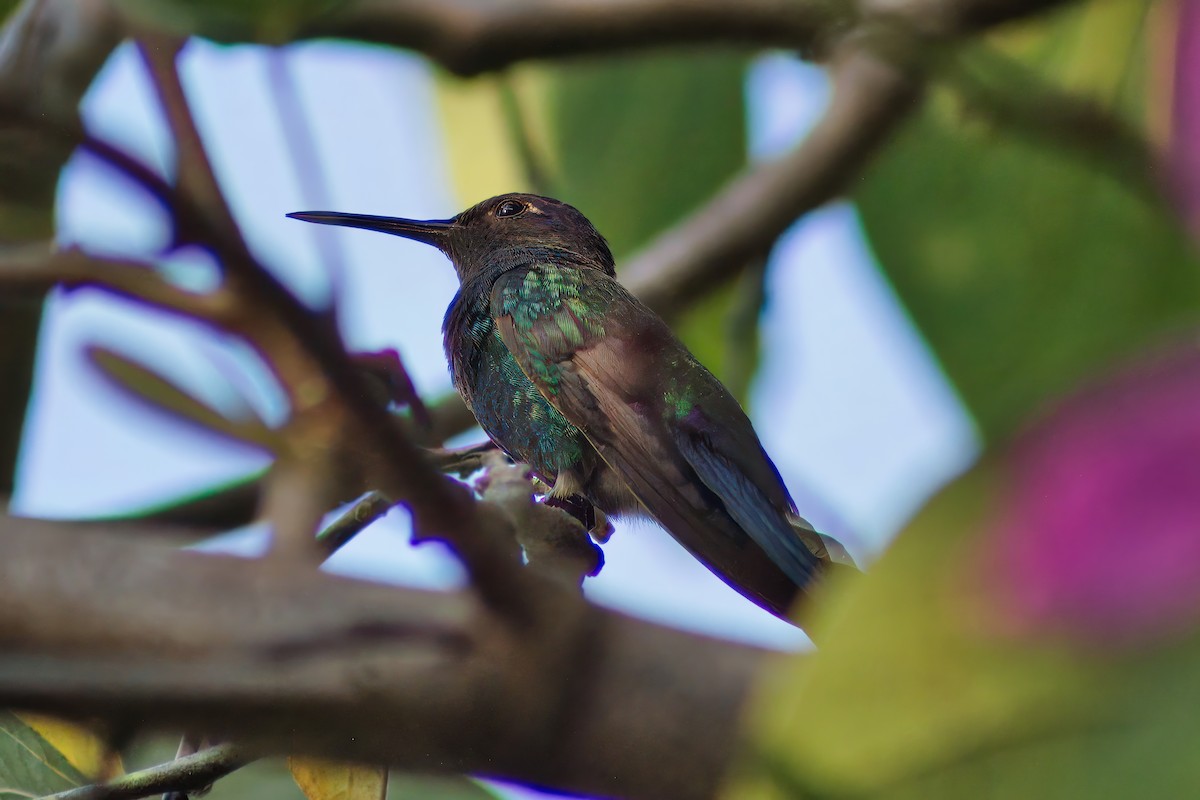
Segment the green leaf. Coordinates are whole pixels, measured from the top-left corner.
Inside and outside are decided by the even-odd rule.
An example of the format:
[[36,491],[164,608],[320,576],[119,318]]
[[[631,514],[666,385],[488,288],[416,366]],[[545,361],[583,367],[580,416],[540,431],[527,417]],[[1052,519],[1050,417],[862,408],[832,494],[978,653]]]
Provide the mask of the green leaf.
[[[507,76],[467,82],[444,78],[438,83],[452,172],[463,205],[506,191],[531,190],[556,196],[580,208],[607,238],[619,262],[701,205],[745,164],[744,55],[695,53],[650,54],[515,68]],[[746,296],[759,301],[748,314],[756,322],[761,299],[753,288],[725,288],[673,325],[698,358],[742,396],[757,364],[757,336],[745,333]]]
[[[989,115],[978,99],[943,87],[933,92],[923,110],[886,150],[854,192],[865,230],[883,269],[989,441],[1004,440],[1037,406],[1151,339],[1180,328],[1200,315],[1200,273],[1195,256],[1170,208],[1154,198],[1147,182],[1131,180],[1127,165],[1095,158],[1113,150],[1102,146],[1085,158],[1069,137],[1057,140],[1045,129],[1033,137],[1026,123],[1048,118],[1057,109],[1051,97],[1043,111],[1017,120]],[[1111,108],[1127,123],[1138,122],[1146,55],[1140,41],[1146,3],[1126,1],[1090,4],[1012,32],[992,43],[1058,89],[1078,92]],[[1104,135],[1094,128],[1075,130],[1081,138]],[[1027,92],[1025,83],[1010,82],[1008,91]]]
[[86,776],[97,776],[106,771],[113,776],[122,774],[124,770],[120,756],[111,750],[107,743],[90,728],[55,717],[38,714],[22,713],[18,717],[67,759],[69,763]]
[[0,800],[26,800],[84,785],[88,781],[67,759],[32,728],[11,712],[0,710]]
[[549,146],[548,170],[552,189],[579,206],[606,236],[619,260],[695,209],[745,164],[744,57],[725,53],[658,54],[564,64],[544,73],[540,87],[544,97],[540,120]]
[[801,784],[816,796],[879,792],[960,757],[970,755],[983,742],[1033,737],[1088,717],[1089,682],[1071,670],[1071,662],[1052,650],[1014,648],[974,630],[978,613],[971,584],[961,579],[973,553],[963,546],[963,534],[988,516],[992,497],[989,476],[978,470],[935,499],[865,577],[836,585],[819,608],[814,637],[821,645],[818,653],[794,657],[771,672],[760,688],[742,782],[727,796],[750,799],[784,796],[779,788]]

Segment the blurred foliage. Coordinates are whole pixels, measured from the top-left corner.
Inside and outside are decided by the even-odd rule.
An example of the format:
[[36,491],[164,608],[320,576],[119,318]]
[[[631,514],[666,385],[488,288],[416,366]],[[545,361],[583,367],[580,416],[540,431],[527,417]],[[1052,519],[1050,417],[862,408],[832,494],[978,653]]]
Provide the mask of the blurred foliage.
[[[694,52],[641,54],[619,58],[517,67],[503,77],[469,81],[441,77],[440,92],[449,162],[463,206],[500,193],[522,189],[556,196],[580,208],[606,237],[619,263],[670,226],[682,220],[746,164],[744,96],[745,55]],[[714,294],[673,325],[694,353],[743,399],[758,360],[756,325],[748,335],[735,335],[745,298],[758,296],[754,289],[730,286]],[[750,271],[760,285],[762,273]]]
[[952,798],[972,797],[1105,798],[1193,796],[1200,785],[1200,765],[1193,756],[1200,723],[1194,712],[1200,651],[1194,636],[1161,649],[1102,654],[1051,638],[1017,639],[1006,635],[989,598],[971,581],[988,584],[987,566],[962,533],[993,510],[992,473],[984,468],[960,480],[923,511],[866,579],[842,590],[820,614],[824,629],[819,656],[788,660],[760,687],[753,736],[740,773],[724,796],[746,800],[793,797]]
[[498,796],[483,785],[467,778],[451,776],[423,775],[393,772],[389,778],[387,800],[495,800]]
[[[216,782],[205,796],[209,800],[237,800],[250,797],[260,800],[360,800],[494,800],[495,795],[475,781],[459,776],[408,774],[393,771],[385,782],[382,772],[374,768],[351,767],[308,759],[262,759],[251,763]],[[99,740],[85,730],[52,718],[0,711],[0,800],[23,800],[88,784],[103,755]],[[172,736],[138,739],[123,755],[132,772],[173,760],[179,740]],[[120,756],[106,767],[121,766]],[[69,759],[60,747],[74,756]]]
[[784,797],[960,798],[964,797],[1103,798],[1195,796],[1200,789],[1200,763],[1193,757],[1200,726],[1193,704],[1199,697],[1200,531],[1200,415],[1200,351],[1193,336],[1181,346],[1140,358],[1107,380],[1081,391],[933,500],[911,523],[866,580],[831,588],[829,603],[819,608],[814,630],[821,652],[781,663],[759,688],[751,742],[727,796],[748,800]]
[[[1172,210],[1124,172],[1110,173],[1079,154],[1072,141],[1048,143],[974,113],[953,90],[942,88],[874,165],[854,193],[867,236],[879,262],[989,441],[1001,441],[1042,403],[1122,355],[1195,318],[1200,306],[1200,274],[1194,252]],[[1028,66],[1051,85],[1084,94],[1142,128],[1146,49],[1141,45],[1147,5],[1139,0],[1084,4],[1045,21],[1033,22],[976,47],[996,48]]]
[[[817,653],[780,662],[759,688],[748,746],[724,796],[748,800],[791,797],[953,798],[966,797],[1193,797],[1200,789],[1200,763],[1193,757],[1200,721],[1191,710],[1198,693],[1200,590],[1197,490],[1200,480],[1200,355],[1194,343],[1200,315],[1200,273],[1192,246],[1126,125],[1147,136],[1146,86],[1151,73],[1144,2],[1092,2],[1007,31],[949,60],[947,79],[854,191],[864,226],[879,262],[981,427],[990,446],[983,462],[930,501],[864,580],[826,587],[828,603],[815,605]],[[1064,90],[1111,110],[1115,124],[1062,127]],[[1035,113],[991,114],[978,90],[981,66],[1003,109]],[[1165,338],[1185,342],[1165,363],[1158,344]],[[1030,94],[1030,75],[1041,80],[1043,94]]]
[[27,800],[28,798],[51,794],[79,786],[87,782],[85,776],[61,753],[35,730],[13,713],[0,710],[0,800]]

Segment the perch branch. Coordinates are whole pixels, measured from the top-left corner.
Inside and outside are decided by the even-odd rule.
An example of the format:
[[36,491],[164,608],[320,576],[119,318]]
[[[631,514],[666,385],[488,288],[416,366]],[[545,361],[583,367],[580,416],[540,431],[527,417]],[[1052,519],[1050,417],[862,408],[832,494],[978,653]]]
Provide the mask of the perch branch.
[[188,792],[201,790],[248,763],[251,759],[240,746],[222,744],[152,767],[123,775],[103,784],[79,787],[52,795],[48,800],[132,800],[166,792]]
[[298,562],[273,563],[176,550],[126,536],[82,535],[69,525],[0,517],[0,704],[107,722],[121,729],[184,730],[237,743],[256,755],[302,754],[435,771],[466,772],[523,781],[591,795],[683,799],[711,797],[734,747],[739,709],[763,653],[755,649],[680,632],[584,605],[587,636],[556,640],[556,648],[540,647],[544,629],[526,633],[468,594],[405,590],[319,573]]

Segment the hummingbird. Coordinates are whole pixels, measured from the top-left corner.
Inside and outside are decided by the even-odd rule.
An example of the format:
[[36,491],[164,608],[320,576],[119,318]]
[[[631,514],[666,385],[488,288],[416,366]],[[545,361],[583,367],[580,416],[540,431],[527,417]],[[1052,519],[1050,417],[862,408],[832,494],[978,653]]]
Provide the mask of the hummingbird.
[[842,546],[804,521],[741,406],[724,385],[704,367],[658,316],[617,281],[613,256],[605,239],[579,210],[559,200],[531,194],[509,193],[486,200],[448,219],[424,221],[373,215],[318,211],[287,214],[297,220],[388,233],[435,246],[452,262],[461,286],[443,318],[444,348],[455,387],[491,440],[513,460],[526,464],[549,489],[548,499],[589,504],[610,516],[648,514],[719,578],[757,605],[784,619],[799,594],[807,592],[832,563],[852,563]]

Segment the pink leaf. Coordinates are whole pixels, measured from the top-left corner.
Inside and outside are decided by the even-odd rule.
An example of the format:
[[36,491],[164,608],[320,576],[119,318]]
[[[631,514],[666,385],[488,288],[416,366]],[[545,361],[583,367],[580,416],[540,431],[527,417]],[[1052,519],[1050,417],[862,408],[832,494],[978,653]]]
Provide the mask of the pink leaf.
[[1192,347],[1142,365],[1066,402],[1017,442],[1007,462],[1009,477],[996,537],[990,542],[989,570],[999,578],[1006,611],[1021,629],[1062,631],[1096,642],[1126,642],[1161,634],[1200,621],[1200,350]]

